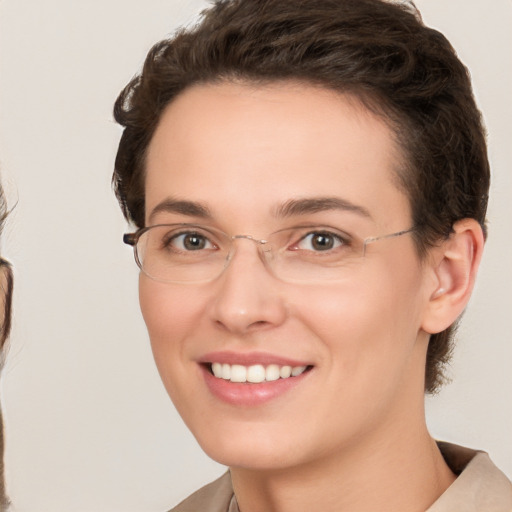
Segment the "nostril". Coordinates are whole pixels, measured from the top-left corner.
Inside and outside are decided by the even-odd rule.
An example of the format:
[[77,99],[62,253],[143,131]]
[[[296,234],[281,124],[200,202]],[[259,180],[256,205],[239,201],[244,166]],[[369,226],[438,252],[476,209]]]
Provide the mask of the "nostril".
[[268,324],[268,322],[263,320],[258,321],[254,322],[249,325],[249,328],[255,328],[264,326]]

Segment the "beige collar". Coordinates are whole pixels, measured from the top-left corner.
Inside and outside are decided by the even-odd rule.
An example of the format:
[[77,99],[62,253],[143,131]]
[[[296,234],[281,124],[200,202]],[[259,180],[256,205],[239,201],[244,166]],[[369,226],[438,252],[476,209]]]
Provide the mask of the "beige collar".
[[[439,448],[448,465],[458,477],[453,483],[426,512],[512,512],[512,485],[505,475],[494,465],[486,453],[443,442],[438,442]],[[199,490],[169,512],[239,512],[235,496],[233,492],[229,470],[222,477]]]
[[452,512],[458,510],[464,510],[464,512],[512,512],[512,485],[508,479],[492,462],[486,452],[472,450],[453,444],[438,442],[440,450],[448,465],[458,477],[454,482],[426,512]]

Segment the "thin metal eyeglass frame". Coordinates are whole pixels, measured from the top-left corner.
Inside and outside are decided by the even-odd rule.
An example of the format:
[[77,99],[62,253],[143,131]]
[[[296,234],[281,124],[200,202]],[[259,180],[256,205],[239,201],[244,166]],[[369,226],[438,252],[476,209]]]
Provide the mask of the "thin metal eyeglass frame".
[[363,244],[363,252],[362,256],[364,257],[366,252],[366,246],[371,243],[384,239],[386,239],[398,237],[412,232],[416,230],[415,226],[412,227],[408,229],[376,237],[371,237],[364,239]]
[[[134,251],[134,257],[138,267],[152,279],[160,280],[146,273],[143,268],[142,264],[139,259],[137,249],[137,243],[141,236],[148,231],[153,228],[168,226],[176,226],[180,225],[184,227],[188,226],[192,227],[202,228],[198,225],[180,224],[158,224],[156,225],[148,226],[141,228],[135,232],[131,233],[125,233],[123,236],[123,242],[128,245],[132,246]],[[415,226],[411,227],[411,228],[375,237],[368,237],[363,240],[363,246],[362,257],[366,256],[366,249],[367,245],[381,240],[399,237],[417,230]],[[255,238],[251,235],[246,235],[240,234],[234,235],[230,235],[220,230],[215,230],[224,235],[232,241],[238,239],[247,239],[252,241],[259,245],[264,245],[268,243],[268,240]],[[229,265],[231,254],[231,249],[227,255],[226,261]],[[161,281],[170,283],[179,281]],[[267,252],[263,248],[263,252]]]

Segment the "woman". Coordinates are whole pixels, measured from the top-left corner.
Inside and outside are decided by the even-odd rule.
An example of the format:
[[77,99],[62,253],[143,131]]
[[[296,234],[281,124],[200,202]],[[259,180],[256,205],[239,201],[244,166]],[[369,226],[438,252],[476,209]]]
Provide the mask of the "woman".
[[483,453],[432,440],[424,416],[424,392],[433,392],[443,383],[443,368],[449,358],[454,329],[471,295],[484,245],[489,173],[484,132],[467,72],[444,36],[425,26],[411,4],[368,0],[297,2],[291,0],[217,1],[196,26],[156,45],[147,57],[143,71],[123,90],[114,107],[116,120],[125,127],[117,155],[114,182],[124,215],[140,229],[124,238],[134,248],[140,274],[140,302],[160,376],[176,408],[206,453],[231,469],[228,473],[173,509],[241,512],[302,510],[381,511],[509,510],[512,505],[511,484]]
[[[13,283],[12,270],[10,264],[4,259],[0,257],[0,372],[3,365],[6,351],[6,341],[10,330],[11,320],[11,311]],[[0,408],[0,511],[7,510],[8,505],[8,501],[5,490],[4,471],[3,457],[4,451],[3,424],[2,413]],[[7,215],[6,203],[2,189],[0,185],[0,234],[1,234],[4,222]]]

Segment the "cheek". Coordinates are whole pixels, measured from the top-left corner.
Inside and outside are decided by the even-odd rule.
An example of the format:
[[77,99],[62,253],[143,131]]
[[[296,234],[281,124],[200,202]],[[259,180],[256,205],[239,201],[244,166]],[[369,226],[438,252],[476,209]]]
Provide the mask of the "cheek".
[[173,366],[173,362],[180,360],[186,347],[184,341],[191,331],[199,322],[204,310],[202,303],[192,287],[173,288],[166,284],[155,282],[142,275],[139,280],[139,298],[142,314],[147,327],[155,360],[163,377],[166,366]]
[[201,379],[198,376],[198,367],[193,358],[194,343],[189,343],[204,316],[204,299],[201,300],[197,289],[190,287],[174,287],[153,281],[142,275],[139,281],[139,297],[142,313],[147,327],[154,359],[162,381],[172,401],[186,423],[194,424],[194,406],[191,410],[191,396],[198,396]]
[[358,378],[363,382],[371,375],[380,375],[382,380],[399,365],[403,365],[413,350],[417,339],[421,322],[421,273],[416,265],[402,265],[401,268],[381,268],[366,276],[364,280],[354,279],[350,282],[330,285],[316,291],[308,290],[296,305],[297,310],[301,311],[302,322],[322,340],[331,355],[333,365],[339,365],[338,371],[350,379]]
[[[422,389],[424,358],[418,339],[420,320],[417,282],[415,273],[411,272],[409,281],[398,282],[390,278],[380,280],[380,286],[375,286],[377,281],[367,281],[337,289],[333,286],[317,292],[305,294],[301,299],[302,321],[324,346],[326,370],[322,389],[330,391],[323,406],[332,419],[327,436],[336,436],[337,430],[344,428],[346,432],[359,432],[363,429],[378,425],[381,418],[404,403],[410,403],[412,390]],[[332,403],[338,406],[333,410]]]

